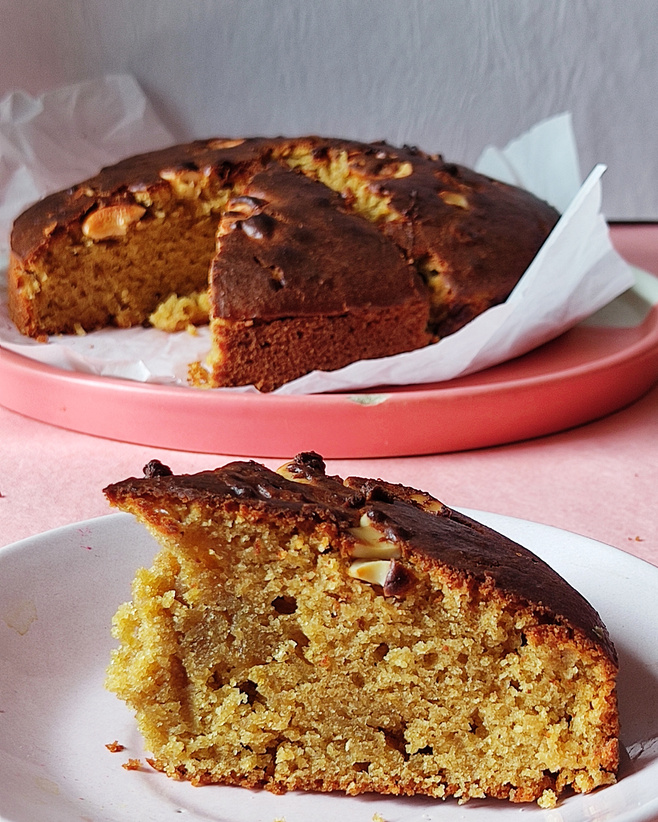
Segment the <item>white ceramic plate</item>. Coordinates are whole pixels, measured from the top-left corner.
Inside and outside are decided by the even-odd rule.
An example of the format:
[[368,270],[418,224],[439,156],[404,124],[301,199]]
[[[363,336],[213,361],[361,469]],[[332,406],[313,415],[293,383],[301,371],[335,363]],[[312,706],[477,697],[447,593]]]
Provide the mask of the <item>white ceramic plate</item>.
[[[620,551],[573,534],[519,520],[471,511],[467,513],[506,533],[546,559],[592,602],[604,619],[616,643],[621,661],[619,688],[625,755],[619,783],[590,795],[569,797],[553,811],[495,801],[474,801],[462,806],[453,801],[292,793],[278,797],[265,792],[215,786],[195,788],[186,783],[172,781],[148,768],[130,772],[121,766],[130,757],[145,756],[130,712],[102,686],[112,641],[108,629],[117,606],[129,597],[130,584],[137,566],[149,564],[157,546],[149,535],[126,514],[116,514],[59,529],[0,549],[0,819],[4,822],[175,822],[273,822],[279,818],[289,822],[371,822],[376,812],[387,822],[427,822],[468,819],[477,822],[535,819],[547,822],[638,822],[658,816],[658,569]],[[126,750],[111,754],[105,746],[117,739]]]

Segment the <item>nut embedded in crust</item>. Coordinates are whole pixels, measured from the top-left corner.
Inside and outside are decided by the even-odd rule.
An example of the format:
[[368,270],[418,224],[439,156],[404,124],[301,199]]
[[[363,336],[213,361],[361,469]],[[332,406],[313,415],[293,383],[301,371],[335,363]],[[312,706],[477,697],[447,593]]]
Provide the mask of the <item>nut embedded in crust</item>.
[[292,459],[279,467],[275,472],[287,479],[304,484],[311,484],[314,479],[325,477],[325,464],[323,458],[315,452],[301,452]]
[[164,169],[159,172],[159,176],[164,180],[170,184],[172,188],[179,197],[186,199],[194,197],[207,180],[207,176],[203,172],[199,170],[183,168],[172,168],[170,169]]
[[265,201],[260,199],[248,196],[239,196],[231,199],[228,204],[225,212],[220,223],[217,236],[221,237],[226,235],[232,231],[240,224],[248,220],[252,220],[256,217],[261,214],[261,209],[265,205]]
[[470,208],[467,198],[462,193],[445,190],[439,192],[439,196],[446,204],[467,210]]
[[371,560],[363,559],[352,562],[348,569],[348,575],[356,579],[383,587],[385,583],[391,567],[392,560],[380,560],[382,559]]
[[404,161],[392,160],[381,167],[377,172],[377,177],[387,177],[397,179],[404,178],[410,176],[414,172],[413,165],[408,161]]
[[241,139],[217,139],[211,140],[208,144],[209,147],[216,150],[221,149],[226,149],[236,147],[242,145],[245,141],[244,137]]
[[293,470],[293,463],[286,463],[276,468],[276,473],[288,480],[304,484],[311,484],[312,480]]
[[446,508],[443,503],[424,492],[419,492],[417,491],[410,495],[410,499],[419,504],[422,509],[429,513],[441,514]]
[[349,529],[356,541],[352,549],[351,554],[354,559],[360,559],[379,560],[397,558],[401,557],[401,550],[399,546],[387,539],[385,535],[376,527],[366,513],[361,517],[359,526]]
[[147,210],[143,207],[135,204],[123,204],[102,207],[91,213],[85,220],[82,226],[82,233],[91,240],[101,240],[116,237],[125,236],[129,227],[140,220]]

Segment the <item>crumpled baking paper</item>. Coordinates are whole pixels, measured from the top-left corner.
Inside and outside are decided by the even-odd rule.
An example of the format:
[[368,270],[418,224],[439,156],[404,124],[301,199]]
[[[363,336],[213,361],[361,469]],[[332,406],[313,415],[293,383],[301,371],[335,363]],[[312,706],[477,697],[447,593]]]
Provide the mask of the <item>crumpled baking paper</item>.
[[[360,361],[333,372],[312,372],[278,389],[276,393],[299,394],[356,390],[378,386],[434,383],[472,373],[520,355],[549,340],[596,312],[633,285],[633,272],[612,246],[601,208],[601,179],[606,167],[597,164],[581,186],[576,145],[569,113],[542,121],[501,150],[487,146],[475,168],[481,172],[525,188],[554,205],[563,216],[506,302],[483,313],[457,332],[426,348],[390,357]],[[95,174],[99,168],[131,154],[160,147],[173,142],[134,80],[121,74],[51,91],[36,99],[19,92],[0,102],[0,233],[6,240],[14,217],[36,198]],[[22,337],[8,317],[5,294],[0,289],[0,346],[62,369],[169,385],[186,385],[188,363],[204,359],[210,347],[209,328],[171,334],[154,329],[105,329],[82,336],[52,336],[46,344]],[[257,391],[251,386],[212,390],[217,391]]]
[[111,164],[129,155],[165,147],[173,142],[172,136],[160,121],[135,79],[127,75],[111,75],[55,89],[35,98],[22,91],[12,92],[0,101],[0,252],[8,252],[12,221],[28,206],[46,194],[66,188],[96,174],[102,166]]

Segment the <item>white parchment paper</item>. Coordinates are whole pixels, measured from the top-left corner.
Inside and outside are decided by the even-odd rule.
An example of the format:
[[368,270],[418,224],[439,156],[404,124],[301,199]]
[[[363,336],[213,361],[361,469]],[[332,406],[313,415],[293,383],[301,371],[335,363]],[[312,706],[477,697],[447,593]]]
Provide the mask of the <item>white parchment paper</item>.
[[111,164],[129,155],[164,147],[173,142],[172,136],[160,121],[135,79],[126,75],[112,75],[55,89],[36,98],[18,90],[0,100],[0,251],[7,252],[12,222],[26,207],[45,195],[77,183],[97,173],[102,166]]
[[[506,302],[483,313],[458,332],[424,349],[376,360],[360,361],[334,372],[312,372],[280,388],[277,393],[297,394],[443,381],[480,370],[524,353],[564,332],[614,299],[633,284],[633,272],[613,248],[601,209],[601,179],[606,167],[598,164],[580,185],[579,161],[569,114],[562,114],[540,123],[502,149],[486,147],[476,167],[480,172],[526,188],[555,206],[563,216]],[[55,90],[35,99],[19,92],[0,102],[0,237],[6,243],[13,220],[34,199],[95,174],[100,168],[130,154],[161,147],[173,141],[132,78],[117,75]],[[184,332],[169,334],[153,329],[105,329],[82,336],[52,336],[45,345],[21,336],[7,315],[6,295],[0,291],[0,346],[62,369],[164,384],[185,385],[188,363],[204,359],[210,347],[208,328],[200,328],[195,335]],[[251,386],[215,391],[256,391]],[[6,278],[0,281],[0,289],[6,288]]]

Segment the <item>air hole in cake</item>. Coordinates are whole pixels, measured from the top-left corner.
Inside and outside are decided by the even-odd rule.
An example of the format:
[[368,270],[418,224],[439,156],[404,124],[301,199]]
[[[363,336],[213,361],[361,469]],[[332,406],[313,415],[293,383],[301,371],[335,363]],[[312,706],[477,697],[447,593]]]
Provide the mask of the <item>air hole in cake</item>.
[[403,756],[404,761],[408,761],[410,756],[406,748],[405,728],[401,728],[392,730],[382,728],[378,729],[383,733],[386,746],[399,752]]
[[488,736],[488,732],[483,721],[482,717],[477,709],[470,717],[470,732],[481,738]]
[[266,700],[262,694],[258,690],[257,684],[250,680],[246,680],[237,685],[239,691],[247,695],[247,704],[252,705],[255,703],[266,704]]
[[355,762],[352,766],[353,770],[359,772],[363,772],[367,771],[371,763],[369,762]]
[[219,671],[214,671],[212,675],[208,679],[206,682],[208,688],[214,691],[218,690],[223,687],[224,683],[223,678]]
[[283,595],[275,598],[271,603],[274,610],[281,614],[291,614],[295,612],[297,608],[297,603],[294,597]]
[[432,746],[427,745],[415,752],[418,754],[425,755],[433,755],[434,752]]
[[310,643],[310,641],[306,635],[300,630],[294,630],[290,632],[289,637],[295,644],[294,653],[301,661],[309,665],[313,664],[306,656],[304,649],[308,647]]
[[265,752],[268,757],[269,755],[270,761],[264,769],[265,774],[271,777],[275,773],[277,751],[279,746],[277,742],[275,745],[267,746]]
[[434,652],[430,652],[422,655],[422,661],[426,668],[431,669],[435,668],[438,661],[438,654]]
[[351,680],[355,686],[360,689],[365,686],[365,678],[361,673],[357,672],[353,672],[350,676]]
[[382,643],[376,647],[373,653],[374,660],[377,662],[382,661],[388,652],[389,651],[389,647],[386,643]]
[[309,638],[300,630],[292,630],[289,635],[290,639],[294,641],[299,648],[303,648],[307,647],[310,643]]
[[458,661],[462,666],[466,664],[468,660],[468,655],[465,653],[460,653],[457,658]]

